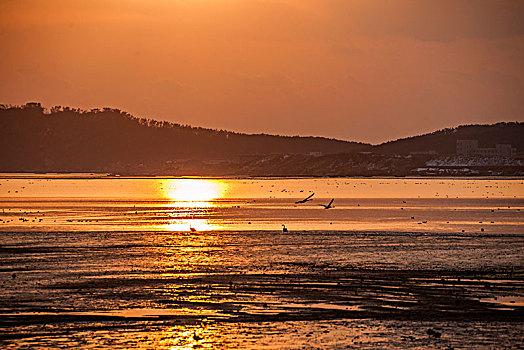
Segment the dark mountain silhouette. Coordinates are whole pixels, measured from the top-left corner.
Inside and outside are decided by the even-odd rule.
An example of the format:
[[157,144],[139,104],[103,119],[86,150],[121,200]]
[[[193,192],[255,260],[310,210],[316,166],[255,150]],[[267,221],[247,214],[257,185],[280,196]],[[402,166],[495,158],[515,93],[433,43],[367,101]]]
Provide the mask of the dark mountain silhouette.
[[[38,103],[29,103],[22,106],[10,106],[0,105],[0,172],[105,172],[132,175],[201,175],[324,176],[328,175],[339,176],[405,176],[423,171],[434,173],[435,163],[442,168],[461,168],[464,163],[479,168],[477,174],[508,174],[512,175],[524,173],[521,157],[517,160],[469,160],[454,156],[457,140],[478,140],[480,147],[493,147],[497,144],[511,144],[520,154],[524,152],[524,123],[513,122],[490,125],[466,125],[375,145],[317,137],[295,137],[261,134],[251,135],[220,130],[209,129],[134,117],[117,109],[105,108],[86,111],[59,106],[46,110]],[[456,169],[442,174],[467,174]]]
[[391,154],[408,154],[412,152],[427,152],[434,151],[439,154],[445,155],[456,153],[456,140],[479,140],[479,147],[488,148],[493,148],[497,144],[510,144],[517,149],[518,154],[524,152],[524,123],[520,122],[503,122],[491,125],[464,125],[453,128],[449,128],[422,135],[399,139],[374,146],[372,151]]
[[0,171],[117,171],[124,168],[132,170],[138,166],[147,167],[157,167],[161,164],[184,159],[205,160],[231,160],[239,157],[272,154],[307,154],[311,152],[333,153],[344,152],[356,152],[369,149],[371,145],[317,137],[292,137],[261,134],[252,135],[187,126],[156,120],[137,118],[119,110],[107,108],[87,111],[65,107],[54,107],[47,111],[38,103],[29,103],[22,106],[0,106]]

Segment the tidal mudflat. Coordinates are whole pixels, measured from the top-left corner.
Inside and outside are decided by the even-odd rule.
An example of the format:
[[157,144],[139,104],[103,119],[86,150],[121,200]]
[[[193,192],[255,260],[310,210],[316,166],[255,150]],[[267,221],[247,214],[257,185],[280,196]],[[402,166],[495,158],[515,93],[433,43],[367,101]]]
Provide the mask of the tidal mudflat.
[[[524,182],[519,179],[231,179],[95,178],[89,175],[69,176],[5,175],[0,178],[0,343],[3,348],[63,347],[100,348],[304,348],[516,348],[524,345]],[[326,204],[334,197],[334,208],[326,210],[318,204]],[[294,204],[312,194],[312,201]]]

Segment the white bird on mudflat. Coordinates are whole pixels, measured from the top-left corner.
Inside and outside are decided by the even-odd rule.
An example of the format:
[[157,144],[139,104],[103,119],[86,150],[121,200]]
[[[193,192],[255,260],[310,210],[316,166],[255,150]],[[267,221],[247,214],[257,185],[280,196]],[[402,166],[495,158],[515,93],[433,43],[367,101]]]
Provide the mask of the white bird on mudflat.
[[332,204],[334,202],[334,198],[332,199],[331,200],[328,205],[318,204],[323,207],[325,208],[323,209],[329,209],[333,207]]
[[295,203],[295,204],[304,203],[305,203],[312,200],[311,197],[315,196],[314,195],[314,193],[313,193],[306,198],[302,200],[300,200],[296,202]]

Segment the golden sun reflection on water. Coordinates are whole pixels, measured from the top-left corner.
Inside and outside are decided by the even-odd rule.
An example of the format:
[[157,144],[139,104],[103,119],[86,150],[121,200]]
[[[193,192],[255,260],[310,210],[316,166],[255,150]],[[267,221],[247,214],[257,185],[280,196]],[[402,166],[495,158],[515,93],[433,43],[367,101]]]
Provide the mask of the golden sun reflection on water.
[[228,188],[227,184],[220,180],[204,179],[175,179],[171,180],[165,180],[159,185],[163,196],[169,200],[165,207],[172,208],[188,208],[188,211],[184,218],[175,218],[168,224],[162,226],[166,231],[207,231],[220,229],[220,227],[209,220],[201,217],[208,208],[217,206],[213,201],[224,196]]
[[192,228],[197,231],[209,231],[221,229],[221,226],[214,224],[210,223],[209,220],[203,219],[188,219],[186,220],[174,220],[170,223],[162,226],[166,231],[191,231],[191,227]]
[[164,197],[172,201],[171,206],[184,207],[206,207],[215,206],[212,202],[214,200],[223,197],[227,189],[227,184],[220,180],[202,179],[174,179],[172,180],[166,180],[161,182],[161,190]]

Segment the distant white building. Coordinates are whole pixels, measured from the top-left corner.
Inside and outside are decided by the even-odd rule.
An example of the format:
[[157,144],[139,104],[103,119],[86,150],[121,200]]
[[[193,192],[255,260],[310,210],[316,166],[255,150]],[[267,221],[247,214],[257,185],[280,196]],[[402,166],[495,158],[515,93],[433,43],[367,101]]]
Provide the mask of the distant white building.
[[516,154],[516,148],[514,148],[509,144],[496,144],[494,148],[479,148],[479,144],[478,140],[457,140],[456,149],[456,154],[467,155],[494,156],[511,156]]

